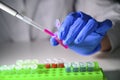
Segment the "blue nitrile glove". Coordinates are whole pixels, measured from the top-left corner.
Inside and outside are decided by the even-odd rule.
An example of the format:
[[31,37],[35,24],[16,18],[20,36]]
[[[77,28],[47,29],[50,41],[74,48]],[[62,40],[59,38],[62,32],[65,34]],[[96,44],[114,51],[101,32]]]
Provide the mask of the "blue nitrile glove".
[[[107,31],[111,28],[112,24],[113,23],[109,20],[106,20],[102,22],[97,22],[95,19],[88,15],[82,12],[74,12],[72,13],[71,13],[66,17],[59,30],[58,31],[57,35],[60,40],[63,40],[63,42],[66,46],[67,44],[69,48],[80,54],[87,55],[93,54],[94,53],[98,51],[99,49],[100,51],[101,46],[101,44],[100,46],[101,41],[106,34]],[[52,37],[50,40],[51,44],[54,46],[58,45],[57,41]]]

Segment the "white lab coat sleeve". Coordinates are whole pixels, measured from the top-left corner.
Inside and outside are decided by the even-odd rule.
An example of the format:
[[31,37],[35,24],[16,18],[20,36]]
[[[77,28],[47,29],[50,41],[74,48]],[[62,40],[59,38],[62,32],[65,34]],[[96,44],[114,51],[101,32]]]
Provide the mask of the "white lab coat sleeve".
[[120,20],[118,21],[116,21],[114,25],[113,23],[113,27],[109,30],[107,34],[110,40],[110,41],[112,48],[110,52],[113,53],[116,51],[114,50],[118,50],[116,49],[120,48]]
[[105,16],[104,14],[104,18],[106,19],[110,19],[112,21],[113,25],[111,29],[107,32],[108,37],[109,37],[112,49],[111,49],[110,53],[116,53],[116,51],[120,51],[120,39],[119,41],[120,37],[120,4],[119,3],[115,3],[111,5],[109,9],[108,14],[107,12]]

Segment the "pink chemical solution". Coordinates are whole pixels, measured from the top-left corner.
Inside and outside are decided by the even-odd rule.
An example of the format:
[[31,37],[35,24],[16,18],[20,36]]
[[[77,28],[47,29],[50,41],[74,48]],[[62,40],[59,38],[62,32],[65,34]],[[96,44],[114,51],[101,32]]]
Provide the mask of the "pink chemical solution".
[[44,32],[51,36],[54,36],[56,40],[57,40],[59,44],[61,44],[66,50],[68,47],[68,46],[63,44],[62,40],[60,40],[56,37],[58,36],[55,36],[56,35],[52,32],[46,29],[44,29]]

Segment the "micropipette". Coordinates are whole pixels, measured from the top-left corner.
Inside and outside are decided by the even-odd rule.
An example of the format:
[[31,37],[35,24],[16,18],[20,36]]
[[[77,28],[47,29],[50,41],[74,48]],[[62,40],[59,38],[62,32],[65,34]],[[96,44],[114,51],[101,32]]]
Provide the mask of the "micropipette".
[[65,48],[66,48],[67,50],[68,46],[63,44],[62,40],[59,40],[57,36],[55,36],[55,34],[47,29],[43,29],[41,28],[42,26],[36,23],[31,19],[21,14],[19,14],[19,12],[12,8],[0,1],[0,9],[1,9],[5,11],[13,16],[17,17],[18,18],[28,24],[31,25],[37,29],[48,34],[49,35],[54,37],[58,42],[60,44]]

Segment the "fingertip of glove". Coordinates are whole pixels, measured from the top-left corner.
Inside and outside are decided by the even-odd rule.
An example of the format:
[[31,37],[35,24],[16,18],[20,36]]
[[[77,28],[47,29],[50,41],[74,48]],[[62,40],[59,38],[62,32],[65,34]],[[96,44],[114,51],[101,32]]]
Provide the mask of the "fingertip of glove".
[[64,32],[59,32],[57,38],[58,36],[58,39],[62,40],[62,33]]
[[67,45],[67,42],[65,41],[62,42],[64,43],[62,44]]
[[57,46],[59,43],[56,41],[54,37],[51,37],[50,40],[51,45],[53,46]]
[[58,39],[63,40],[64,40],[66,36],[66,32],[62,31],[59,31],[58,35]]
[[68,40],[64,40],[63,43],[65,45],[69,45],[70,43],[70,41]]

